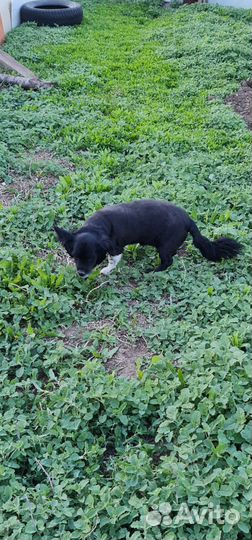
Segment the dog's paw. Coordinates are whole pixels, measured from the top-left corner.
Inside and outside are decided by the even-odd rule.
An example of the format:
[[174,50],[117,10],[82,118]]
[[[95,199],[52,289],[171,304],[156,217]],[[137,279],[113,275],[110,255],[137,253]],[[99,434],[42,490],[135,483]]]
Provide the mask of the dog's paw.
[[106,268],[103,268],[100,272],[101,275],[105,275],[106,276],[110,274],[112,270],[112,269],[108,267],[104,267]]

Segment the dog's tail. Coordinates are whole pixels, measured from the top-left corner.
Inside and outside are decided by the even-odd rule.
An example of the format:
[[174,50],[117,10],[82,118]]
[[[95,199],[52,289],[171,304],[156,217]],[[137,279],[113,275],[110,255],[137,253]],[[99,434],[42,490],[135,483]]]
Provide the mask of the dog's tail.
[[189,231],[193,238],[193,242],[195,246],[199,249],[201,253],[207,260],[217,262],[223,259],[233,258],[237,256],[242,250],[242,245],[233,239],[225,237],[217,239],[212,241],[202,235],[199,230],[197,226],[193,220],[191,220],[190,225]]

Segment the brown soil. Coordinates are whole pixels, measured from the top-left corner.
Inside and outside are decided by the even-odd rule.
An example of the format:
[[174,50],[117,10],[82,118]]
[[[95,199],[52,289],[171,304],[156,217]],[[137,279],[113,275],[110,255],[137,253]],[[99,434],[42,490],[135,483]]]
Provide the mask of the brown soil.
[[0,201],[4,207],[8,207],[14,204],[20,200],[25,200],[29,198],[34,190],[38,184],[43,186],[43,193],[45,193],[52,187],[57,184],[57,179],[53,176],[49,176],[40,178],[36,176],[27,177],[21,176],[15,176],[12,174],[14,181],[10,184],[0,183]]
[[74,168],[73,164],[69,163],[65,158],[60,158],[55,156],[53,153],[46,150],[40,150],[42,151],[37,151],[28,155],[27,158],[29,162],[33,163],[44,162],[53,161],[57,164],[59,164],[69,170],[73,170]]
[[150,324],[148,319],[147,318],[143,313],[139,312],[135,314],[134,313],[134,318],[138,327],[144,328],[148,328],[149,324]]
[[[136,366],[137,359],[149,359],[152,355],[143,337],[139,338],[138,337],[134,343],[129,342],[128,336],[119,331],[114,335],[117,339],[117,344],[118,348],[115,354],[105,364],[106,370],[110,372],[116,372],[117,375],[129,378],[137,377]],[[61,340],[66,347],[72,348],[90,346],[92,343],[92,339],[88,339],[85,343],[84,338],[84,332],[101,331],[106,328],[112,328],[114,324],[114,321],[110,319],[101,319],[103,320],[91,322],[85,326],[79,326],[77,323],[65,328],[60,328],[61,335],[51,340],[55,342]],[[146,319],[142,314],[138,316],[138,323],[142,322],[144,327],[146,324]]]
[[186,257],[188,256],[187,247],[186,249],[186,245],[185,243],[178,249],[177,254],[178,256],[182,257]]
[[90,331],[100,331],[104,329],[104,328],[111,327],[114,325],[114,321],[111,319],[100,319],[102,320],[90,322],[86,327],[86,330]]
[[57,250],[51,251],[53,250],[41,250],[36,253],[36,256],[41,259],[47,259],[47,257],[53,253],[56,263],[62,265],[68,265],[75,266],[73,259],[71,258],[61,245],[59,245]]
[[72,325],[66,328],[61,329],[63,336],[62,341],[63,339],[64,345],[71,347],[80,347],[84,345],[83,334],[86,328],[75,324]]
[[240,114],[246,123],[249,129],[252,129],[252,80],[247,81],[243,81],[240,88],[237,93],[230,96],[226,99],[226,103],[231,105],[234,110],[239,114]]
[[[60,328],[61,336],[54,338],[53,337],[53,341],[59,341],[59,340],[63,341],[64,345],[71,348],[85,346],[85,343],[83,338],[84,332],[90,332],[95,330],[100,331],[106,327],[113,325],[113,321],[108,319],[92,322],[85,326],[80,326],[75,323],[67,327]],[[88,339],[87,345],[90,341]]]
[[42,185],[42,194],[46,194],[51,188],[57,184],[58,178],[53,175],[43,173],[43,166],[50,161],[55,163],[55,165],[60,165],[66,170],[73,170],[73,165],[63,158],[56,158],[51,152],[45,151],[38,151],[32,154],[27,154],[27,163],[29,168],[31,169],[33,163],[41,164],[41,174],[32,173],[32,169],[26,176],[19,175],[12,171],[11,174],[13,180],[10,185],[0,181],[0,203],[2,203],[4,207],[8,207],[14,205],[20,200],[25,200],[31,197],[32,194],[37,185]]
[[126,341],[120,345],[119,349],[111,359],[106,362],[105,366],[108,371],[111,372],[115,371],[118,375],[129,378],[133,378],[137,376],[136,367],[136,363],[138,359],[148,359],[151,355],[144,340],[140,339],[133,344]]

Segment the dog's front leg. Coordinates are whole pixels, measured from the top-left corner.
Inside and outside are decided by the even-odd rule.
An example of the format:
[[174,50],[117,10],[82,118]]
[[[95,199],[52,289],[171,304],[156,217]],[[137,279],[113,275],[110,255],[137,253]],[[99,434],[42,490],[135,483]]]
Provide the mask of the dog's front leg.
[[109,275],[116,267],[120,261],[122,257],[122,254],[121,254],[114,256],[108,255],[108,265],[104,268],[102,269],[100,273],[104,275]]

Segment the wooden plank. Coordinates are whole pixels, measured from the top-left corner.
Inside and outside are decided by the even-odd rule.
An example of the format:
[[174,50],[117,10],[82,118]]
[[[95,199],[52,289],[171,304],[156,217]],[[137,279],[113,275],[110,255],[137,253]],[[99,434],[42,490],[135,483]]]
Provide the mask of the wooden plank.
[[38,79],[36,75],[33,72],[17,61],[11,56],[7,53],[0,49],[0,65],[3,65],[5,68],[16,71],[16,72],[25,77],[31,79]]

